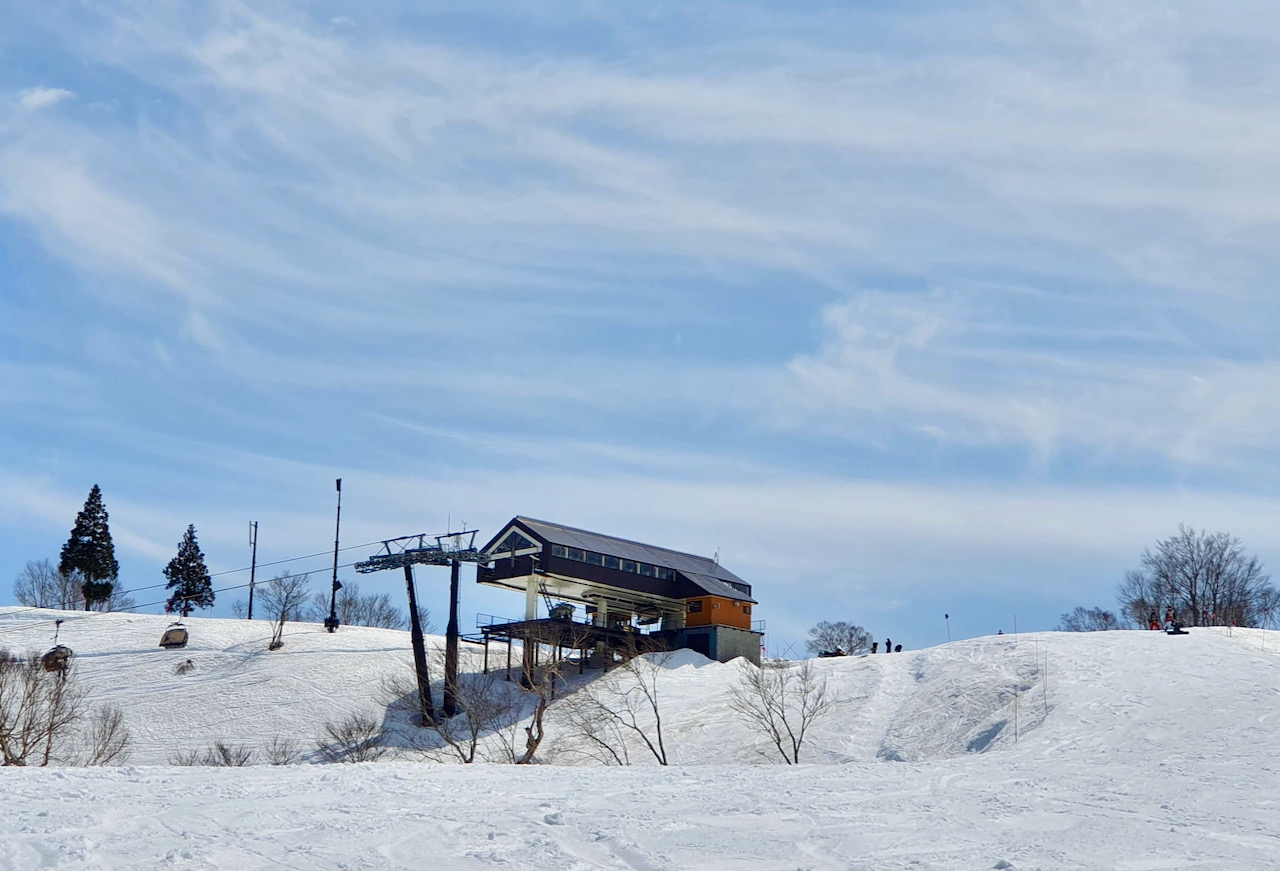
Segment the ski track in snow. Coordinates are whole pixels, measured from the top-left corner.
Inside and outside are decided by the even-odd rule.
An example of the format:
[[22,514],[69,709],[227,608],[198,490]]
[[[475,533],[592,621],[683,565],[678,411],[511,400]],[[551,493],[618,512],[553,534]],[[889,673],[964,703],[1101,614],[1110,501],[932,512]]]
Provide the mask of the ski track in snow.
[[[167,620],[150,615],[69,615],[62,634],[95,701],[119,704],[135,737],[132,765],[106,769],[4,769],[0,777],[0,869],[475,869],[877,869],[1118,869],[1280,869],[1280,774],[1277,770],[1280,632],[1196,630],[1184,638],[1145,632],[998,636],[898,654],[816,661],[842,699],[834,715],[813,730],[801,766],[785,766],[727,707],[737,669],[684,652],[673,659],[661,682],[671,767],[442,765],[412,761],[226,769],[169,767],[172,751],[201,749],[215,739],[258,746],[279,735],[312,746],[324,723],[354,710],[382,710],[384,677],[410,673],[407,633],[345,627],[333,636],[310,624],[289,624],[283,651],[266,652],[267,623],[192,618],[189,648],[164,652],[155,646]],[[50,647],[52,612],[0,609],[0,645],[19,650]],[[195,671],[178,676],[173,668],[189,657]]]

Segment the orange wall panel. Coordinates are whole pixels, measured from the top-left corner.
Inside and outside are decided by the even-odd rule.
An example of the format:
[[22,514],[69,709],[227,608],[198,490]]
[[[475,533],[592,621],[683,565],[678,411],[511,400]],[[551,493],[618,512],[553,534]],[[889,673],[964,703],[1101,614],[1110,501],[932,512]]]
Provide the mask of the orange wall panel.
[[723,625],[750,630],[752,618],[743,608],[750,607],[750,603],[717,597],[706,597],[699,599],[688,599],[690,605],[696,602],[701,602],[701,611],[690,611],[686,614],[686,626],[698,626]]

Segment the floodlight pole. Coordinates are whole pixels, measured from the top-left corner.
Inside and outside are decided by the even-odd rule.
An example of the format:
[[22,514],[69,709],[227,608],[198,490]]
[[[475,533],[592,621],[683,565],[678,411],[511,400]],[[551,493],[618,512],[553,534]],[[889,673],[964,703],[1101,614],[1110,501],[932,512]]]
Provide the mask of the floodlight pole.
[[258,527],[258,521],[254,521],[250,523],[251,529],[251,572],[249,586],[247,614],[247,620],[253,620],[253,606],[255,582],[256,564],[256,547]]
[[[435,724],[434,707],[422,628],[416,596],[415,584],[411,565],[405,564],[404,572],[408,595],[410,615],[411,643],[414,659],[416,679],[419,693],[420,710],[424,725],[431,725]],[[451,697],[446,682],[446,701]]]
[[341,505],[341,478],[336,478],[337,502],[337,512],[335,526],[335,539],[331,596],[331,606],[329,615],[323,623],[328,632],[334,633],[340,624],[336,614],[336,593],[342,587],[337,578],[339,551],[339,540]]
[[460,562],[455,559],[450,562],[451,571],[450,586],[450,604],[449,617],[446,633],[446,650],[443,712],[445,717],[450,718],[457,714],[456,688],[457,684],[458,650],[459,636],[458,618]]

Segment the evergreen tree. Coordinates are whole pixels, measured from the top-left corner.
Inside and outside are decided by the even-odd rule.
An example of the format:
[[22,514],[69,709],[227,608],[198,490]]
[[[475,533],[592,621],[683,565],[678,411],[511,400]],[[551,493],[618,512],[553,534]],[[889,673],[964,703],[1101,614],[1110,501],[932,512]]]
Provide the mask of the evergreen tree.
[[62,549],[59,570],[64,576],[79,572],[86,611],[95,603],[111,597],[118,574],[118,564],[114,556],[114,549],[108,525],[108,515],[103,503],[99,487],[96,483],[92,488],[82,510],[78,514],[69,539]]
[[171,560],[162,572],[168,581],[167,588],[174,590],[165,608],[169,611],[180,611],[183,617],[188,616],[193,608],[208,608],[213,606],[215,597],[211,583],[211,577],[205,564],[203,555],[198,545],[194,525],[189,525],[178,547],[177,555]]

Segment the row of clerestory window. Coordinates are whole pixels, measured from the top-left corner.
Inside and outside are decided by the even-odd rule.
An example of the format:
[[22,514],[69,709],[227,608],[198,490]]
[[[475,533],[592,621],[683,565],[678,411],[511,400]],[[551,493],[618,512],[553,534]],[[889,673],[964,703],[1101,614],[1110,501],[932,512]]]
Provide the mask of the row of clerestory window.
[[552,556],[617,570],[625,571],[669,581],[674,580],[676,573],[672,569],[583,550],[559,545],[552,545]]

